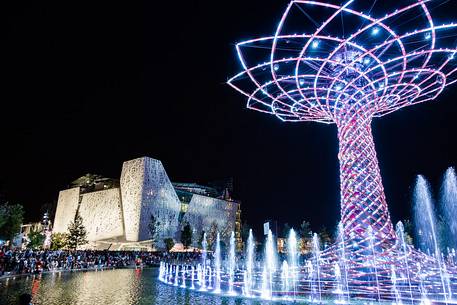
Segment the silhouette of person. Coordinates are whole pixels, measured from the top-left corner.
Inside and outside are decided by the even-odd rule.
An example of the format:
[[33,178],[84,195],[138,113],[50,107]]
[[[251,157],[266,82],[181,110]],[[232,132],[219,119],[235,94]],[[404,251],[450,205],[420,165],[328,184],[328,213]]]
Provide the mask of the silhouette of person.
[[27,293],[24,293],[19,296],[19,300],[18,304],[21,305],[32,305],[31,300],[32,300],[32,296],[31,295]]

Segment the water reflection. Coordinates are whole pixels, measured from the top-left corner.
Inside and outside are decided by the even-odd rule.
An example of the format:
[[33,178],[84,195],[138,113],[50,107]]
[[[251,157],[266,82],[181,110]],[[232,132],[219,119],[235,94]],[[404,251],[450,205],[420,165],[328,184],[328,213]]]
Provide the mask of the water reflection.
[[195,305],[248,305],[273,304],[273,302],[215,296],[210,293],[201,293],[166,285],[156,280],[157,276],[157,270],[135,270],[125,269],[123,270],[116,270],[92,272],[67,272],[48,274],[37,276],[17,277],[16,279],[0,280],[0,304],[14,304],[18,295],[25,292],[33,294],[33,304],[53,305],[70,304],[87,305],[91,304],[128,305],[134,304]]

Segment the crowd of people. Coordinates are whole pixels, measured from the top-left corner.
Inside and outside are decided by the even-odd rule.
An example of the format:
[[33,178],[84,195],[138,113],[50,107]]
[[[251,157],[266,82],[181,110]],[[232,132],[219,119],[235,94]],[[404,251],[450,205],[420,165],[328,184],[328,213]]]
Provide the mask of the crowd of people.
[[14,250],[6,248],[0,248],[0,276],[22,274],[34,274],[49,271],[65,270],[84,269],[97,269],[112,268],[133,267],[152,266],[158,264],[165,254],[151,252],[123,251],[91,251],[87,250],[81,251],[68,251],[60,250],[56,251],[46,250]]
[[[200,251],[195,249],[195,250],[191,251],[181,252],[173,252],[163,253],[161,260],[169,263],[180,264],[191,264],[198,263],[201,259],[201,253]],[[211,251],[208,251],[207,254],[208,257],[211,257],[212,253]]]

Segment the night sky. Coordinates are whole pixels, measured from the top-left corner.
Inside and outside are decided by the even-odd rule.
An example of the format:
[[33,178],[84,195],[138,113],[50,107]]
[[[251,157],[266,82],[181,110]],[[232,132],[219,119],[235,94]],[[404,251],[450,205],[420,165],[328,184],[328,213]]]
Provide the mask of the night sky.
[[[235,55],[234,42],[272,33],[288,1],[243,0],[229,1],[200,0],[180,1],[82,1],[74,2],[62,1],[10,2],[2,5],[0,20],[2,29],[1,44],[3,52],[0,69],[2,75],[0,117],[0,191],[9,201],[24,204],[28,220],[39,220],[40,205],[57,200],[58,191],[83,174],[92,173],[118,178],[123,161],[142,156],[149,156],[162,161],[171,180],[177,182],[204,182],[229,177],[234,177],[236,198],[242,201],[243,219],[257,227],[267,218],[295,225],[307,218],[316,230],[322,225],[333,228],[339,218],[339,195],[336,126],[316,123],[283,123],[273,117],[245,109],[245,98],[225,84],[227,78],[241,69]],[[456,125],[457,109],[457,86],[446,89],[437,101],[407,108],[380,119],[375,119],[373,129],[386,195],[394,221],[408,217],[411,205],[411,192],[416,174],[423,174],[429,178],[435,191],[439,190],[440,179],[447,167],[457,165]],[[446,4],[449,12],[456,13],[456,0]]]

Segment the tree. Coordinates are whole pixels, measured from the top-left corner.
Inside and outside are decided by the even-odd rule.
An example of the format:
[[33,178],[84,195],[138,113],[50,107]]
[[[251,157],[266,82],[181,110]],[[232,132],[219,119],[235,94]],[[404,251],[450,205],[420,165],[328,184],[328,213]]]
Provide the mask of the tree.
[[67,247],[67,244],[68,234],[64,233],[53,233],[51,237],[51,250],[59,250],[63,249]]
[[[217,235],[218,231],[218,226],[216,222],[214,221],[213,221],[210,227],[209,231],[207,235],[208,249],[211,249],[213,244],[216,242]],[[207,250],[206,248],[205,250]]]
[[246,242],[248,240],[250,228],[251,230],[252,228],[247,222],[243,222],[241,232],[241,236],[243,241]]
[[151,243],[153,248],[155,247],[158,240],[158,228],[160,224],[160,223],[151,212],[150,219],[150,220],[148,224],[148,228],[151,240]]
[[20,233],[21,226],[23,222],[23,218],[24,212],[22,205],[18,204],[10,205],[6,203],[0,206],[0,239],[13,240],[16,235]]
[[167,252],[171,252],[169,251],[173,248],[174,244],[175,244],[173,239],[171,238],[165,238],[164,241],[165,247],[166,245]]
[[190,225],[187,221],[186,224],[184,226],[182,231],[181,232],[181,241],[185,249],[187,249],[192,243],[192,230]]
[[83,220],[81,216],[78,214],[75,218],[75,220],[68,225],[68,232],[69,232],[67,241],[69,249],[77,249],[77,247],[85,244],[89,241],[86,240],[87,233],[85,228],[83,224]]
[[226,241],[220,240],[220,247],[221,253],[221,257],[227,257],[227,246],[225,242]]
[[33,230],[28,234],[28,237],[29,241],[27,244],[27,248],[32,249],[39,249],[43,247],[43,244],[45,239],[45,235],[41,232]]
[[412,236],[414,235],[413,225],[411,221],[408,219],[406,219],[402,221],[404,229],[404,232],[405,242],[410,245],[413,245],[414,241]]
[[301,252],[304,253],[311,251],[312,247],[312,233],[311,226],[309,222],[305,220],[303,220],[303,221],[300,225],[299,229],[299,233],[298,231],[300,237],[299,246]]
[[437,216],[435,227],[436,227],[436,236],[438,244],[438,246],[441,252],[446,253],[447,249],[452,248],[453,244],[453,237],[449,228],[451,227],[447,224],[447,223],[444,217],[440,216]]
[[204,247],[201,245],[203,245],[203,241],[205,236],[205,231],[202,231],[200,236],[198,240],[198,247],[200,248]]
[[3,227],[6,223],[8,219],[9,211],[8,206],[5,204],[1,204],[0,207],[0,229],[1,231]]
[[283,227],[282,233],[282,237],[286,239],[288,238],[291,228],[289,224],[287,223],[285,223]]
[[301,223],[299,231],[300,237],[307,240],[311,238],[312,238],[312,234],[311,227],[310,223],[307,221],[305,220]]
[[321,243],[321,247],[324,249],[332,243],[332,239],[330,234],[325,226],[322,226],[318,234]]

